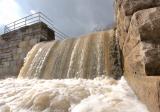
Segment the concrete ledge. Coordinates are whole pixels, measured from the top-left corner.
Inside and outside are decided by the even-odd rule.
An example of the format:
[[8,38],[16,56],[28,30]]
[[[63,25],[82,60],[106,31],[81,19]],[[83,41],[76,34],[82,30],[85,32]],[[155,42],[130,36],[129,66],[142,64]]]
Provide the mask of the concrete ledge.
[[55,38],[54,30],[53,32],[45,23],[41,22],[33,24],[32,25],[23,27],[19,29],[9,32],[5,34],[1,35],[0,42],[0,79],[11,77],[17,77],[22,66],[25,58],[27,54],[31,49],[34,45],[42,41],[47,41],[54,40]]

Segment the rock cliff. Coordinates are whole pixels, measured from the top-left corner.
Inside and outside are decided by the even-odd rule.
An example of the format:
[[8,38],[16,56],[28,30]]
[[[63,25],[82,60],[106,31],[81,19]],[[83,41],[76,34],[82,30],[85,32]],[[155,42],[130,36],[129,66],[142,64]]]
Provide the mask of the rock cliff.
[[[116,32],[116,36],[118,39],[121,51],[122,51],[123,63],[123,67],[124,73],[130,84],[136,93],[143,102],[146,103],[151,112],[160,112],[160,108],[159,93],[160,95],[159,88],[159,82],[160,77],[148,77],[151,76],[159,76],[160,74],[160,20],[160,0],[116,0],[115,4],[117,29]],[[142,90],[142,87],[144,91],[140,91]],[[142,81],[144,81],[143,83],[142,85]]]

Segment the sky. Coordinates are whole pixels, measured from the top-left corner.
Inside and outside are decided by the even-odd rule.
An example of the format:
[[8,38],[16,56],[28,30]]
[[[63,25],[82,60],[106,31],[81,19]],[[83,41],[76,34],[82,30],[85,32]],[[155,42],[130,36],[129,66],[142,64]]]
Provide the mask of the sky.
[[45,15],[53,20],[55,27],[61,31],[62,32],[72,37],[74,37],[92,32],[98,29],[102,29],[114,23],[114,12],[113,1],[115,0],[0,0],[0,27],[1,25],[0,33],[3,29],[2,26],[33,13],[37,12],[41,12],[45,14]]

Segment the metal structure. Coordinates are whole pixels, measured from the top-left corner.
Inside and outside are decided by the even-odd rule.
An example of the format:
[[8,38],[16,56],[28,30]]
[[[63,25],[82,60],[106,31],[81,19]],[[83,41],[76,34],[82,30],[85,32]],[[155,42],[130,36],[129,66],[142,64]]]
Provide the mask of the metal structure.
[[65,39],[66,37],[70,37],[65,34],[61,32],[61,31],[54,27],[53,22],[52,20],[42,13],[41,12],[37,12],[39,13],[32,14],[23,18],[20,19],[4,26],[4,33],[7,33],[23,27],[34,24],[39,22],[43,22],[44,23],[51,29],[55,31],[55,37],[59,38],[60,39]]

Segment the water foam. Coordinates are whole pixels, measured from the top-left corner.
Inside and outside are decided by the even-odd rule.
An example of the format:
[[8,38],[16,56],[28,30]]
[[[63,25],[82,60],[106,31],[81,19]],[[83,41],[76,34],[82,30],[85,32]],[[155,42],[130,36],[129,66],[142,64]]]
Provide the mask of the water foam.
[[22,80],[18,79],[8,79],[0,81],[0,111],[3,112],[148,112],[146,107],[138,101],[132,90],[131,90],[124,79],[124,78],[118,81],[105,77],[98,77],[93,80],[81,79],[74,79],[52,80],[40,80],[34,79],[30,80],[26,79]]

